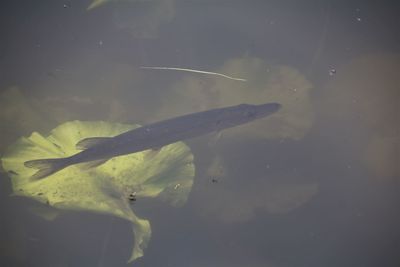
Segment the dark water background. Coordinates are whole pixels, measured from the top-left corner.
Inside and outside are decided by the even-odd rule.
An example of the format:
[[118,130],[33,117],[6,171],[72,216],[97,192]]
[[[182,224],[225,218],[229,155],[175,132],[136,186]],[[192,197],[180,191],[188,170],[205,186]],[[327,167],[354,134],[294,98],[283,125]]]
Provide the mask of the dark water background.
[[[102,120],[141,123],[218,106],[253,101],[282,101],[289,110],[265,128],[220,137],[215,146],[208,135],[188,142],[195,157],[196,174],[192,191],[185,206],[177,209],[157,200],[140,200],[137,204],[138,215],[151,221],[153,234],[144,256],[132,264],[136,266],[221,266],[278,267],[323,266],[348,267],[400,266],[400,168],[400,107],[400,35],[398,30],[400,5],[395,1],[291,1],[189,0],[137,2],[118,1],[87,11],[90,1],[13,1],[1,1],[0,83],[1,119],[1,152],[18,138],[34,131],[45,132],[68,120]],[[53,222],[47,222],[29,212],[27,208],[34,201],[10,196],[12,190],[9,178],[2,172],[0,183],[0,266],[125,266],[131,250],[132,238],[129,223],[119,219],[95,214],[67,212]],[[189,73],[139,70],[139,66],[166,66],[218,71],[248,78],[250,84],[241,84],[249,93],[238,93],[237,83]],[[286,69],[272,80],[262,80],[271,73],[263,66],[270,68],[273,75],[281,65]],[[248,59],[258,59],[264,71],[256,73],[259,65]],[[295,80],[294,85],[287,85],[286,80]],[[265,86],[266,91],[252,93]]]

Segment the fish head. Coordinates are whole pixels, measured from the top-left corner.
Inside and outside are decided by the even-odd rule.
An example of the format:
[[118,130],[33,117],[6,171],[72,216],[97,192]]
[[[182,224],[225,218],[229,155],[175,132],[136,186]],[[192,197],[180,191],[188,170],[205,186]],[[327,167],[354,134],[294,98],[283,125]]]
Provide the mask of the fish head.
[[243,104],[239,105],[226,110],[218,116],[217,120],[217,124],[220,129],[231,127],[253,121],[267,116],[272,114],[276,112],[280,109],[281,105],[277,103],[268,103],[266,104],[257,105]]
[[281,106],[281,104],[277,103],[265,103],[267,104],[255,105],[253,106],[253,110],[249,111],[249,112],[248,116],[253,117],[256,119],[262,118],[270,115],[280,110]]
[[255,105],[243,104],[241,109],[238,109],[237,115],[236,113],[237,119],[238,120],[244,122],[248,122],[268,116],[276,112],[281,108],[281,104],[277,103],[265,103],[267,104]]

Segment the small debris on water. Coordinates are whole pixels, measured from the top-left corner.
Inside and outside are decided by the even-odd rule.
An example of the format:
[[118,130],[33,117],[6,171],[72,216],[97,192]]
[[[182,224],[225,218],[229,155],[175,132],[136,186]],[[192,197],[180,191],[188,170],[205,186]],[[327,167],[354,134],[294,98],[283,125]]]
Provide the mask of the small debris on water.
[[192,69],[185,68],[169,67],[162,67],[156,66],[158,67],[148,66],[143,66],[139,67],[142,69],[159,70],[167,70],[180,71],[196,73],[211,75],[219,76],[222,77],[233,80],[245,82],[247,81],[246,79],[234,77],[224,74],[220,73],[207,71]]
[[136,192],[132,192],[134,193],[130,193],[128,197],[129,200],[134,202],[134,201],[138,200],[136,198]]

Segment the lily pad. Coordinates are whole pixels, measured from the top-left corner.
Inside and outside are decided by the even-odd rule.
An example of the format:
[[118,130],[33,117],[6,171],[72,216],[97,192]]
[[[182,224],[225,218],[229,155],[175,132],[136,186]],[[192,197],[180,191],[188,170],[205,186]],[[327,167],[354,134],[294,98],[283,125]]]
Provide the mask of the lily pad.
[[164,147],[156,153],[145,151],[113,158],[98,167],[87,169],[81,164],[70,166],[41,180],[33,180],[29,178],[35,171],[34,169],[26,168],[23,163],[28,160],[44,158],[56,158],[69,156],[79,152],[74,146],[79,140],[89,137],[110,137],[134,129],[137,125],[118,124],[99,121],[90,122],[72,121],[60,125],[51,131],[50,135],[46,137],[36,132],[32,133],[28,138],[23,137],[10,147],[2,159],[3,168],[11,178],[13,190],[15,195],[32,198],[46,205],[59,209],[88,211],[116,216],[127,220],[132,223],[134,238],[132,253],[129,262],[141,257],[151,237],[151,229],[149,221],[136,216],[130,205],[132,198],[159,197],[177,206],[185,203],[193,183],[194,171],[193,156],[189,148],[182,141]]

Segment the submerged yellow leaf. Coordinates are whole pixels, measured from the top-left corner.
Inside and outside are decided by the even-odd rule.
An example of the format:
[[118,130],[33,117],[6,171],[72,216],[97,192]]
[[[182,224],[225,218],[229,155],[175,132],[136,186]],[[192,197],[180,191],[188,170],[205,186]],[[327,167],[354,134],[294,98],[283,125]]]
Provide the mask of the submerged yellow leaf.
[[90,10],[96,8],[105,4],[108,2],[110,2],[110,0],[93,0],[89,6],[88,5],[87,10]]
[[[116,157],[97,167],[87,170],[78,164],[68,167],[41,180],[33,180],[29,178],[36,170],[24,167],[24,162],[33,159],[66,157],[79,152],[75,146],[78,141],[88,137],[111,137],[130,130],[138,126],[97,121],[91,122],[72,121],[63,124],[52,130],[50,135],[45,137],[35,132],[28,138],[21,138],[9,148],[2,159],[3,168],[11,177],[14,194],[31,198],[48,205],[59,209],[80,210],[113,215],[132,222],[135,239],[132,254],[129,261],[133,261],[137,258],[143,256],[143,250],[146,246],[151,236],[151,229],[149,221],[137,217],[131,209],[129,196],[133,194],[138,198],[151,197],[160,197],[175,205],[182,205],[186,200],[193,184],[194,171],[193,156],[189,148],[182,142],[175,143],[164,147],[153,157],[146,157],[147,151]],[[179,184],[179,189],[175,186]]]

